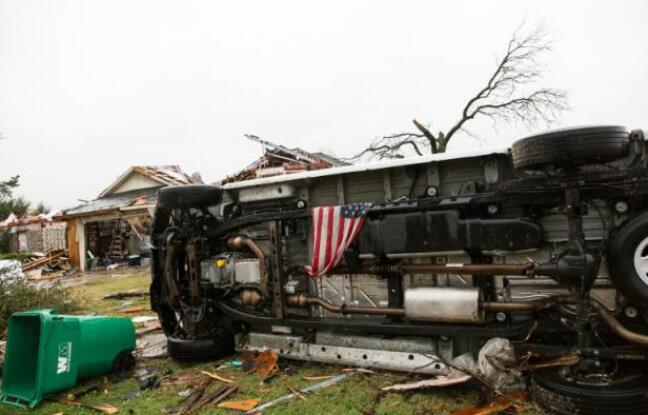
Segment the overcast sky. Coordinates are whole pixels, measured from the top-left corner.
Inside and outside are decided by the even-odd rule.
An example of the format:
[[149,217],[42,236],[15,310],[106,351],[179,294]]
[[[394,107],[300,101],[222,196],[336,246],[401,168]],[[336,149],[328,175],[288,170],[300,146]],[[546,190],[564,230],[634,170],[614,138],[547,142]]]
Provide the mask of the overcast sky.
[[[74,206],[79,198],[92,198],[131,165],[178,164],[187,172],[199,171],[207,181],[215,181],[247,164],[260,154],[260,147],[242,137],[247,132],[287,145],[348,155],[358,151],[377,135],[409,130],[413,117],[430,124],[434,131],[447,128],[455,121],[464,102],[482,86],[494,68],[494,56],[502,51],[515,27],[524,19],[531,23],[543,21],[554,42],[554,51],[548,58],[547,85],[569,90],[571,110],[560,119],[560,126],[602,123],[622,124],[632,128],[648,128],[648,2],[642,1],[323,1],[190,1],[0,0],[0,131],[6,140],[0,141],[0,179],[19,173],[23,181],[19,193],[57,208]],[[507,144],[528,131],[520,126],[492,130],[488,123],[478,123],[470,129],[485,142],[458,136],[450,149]]]

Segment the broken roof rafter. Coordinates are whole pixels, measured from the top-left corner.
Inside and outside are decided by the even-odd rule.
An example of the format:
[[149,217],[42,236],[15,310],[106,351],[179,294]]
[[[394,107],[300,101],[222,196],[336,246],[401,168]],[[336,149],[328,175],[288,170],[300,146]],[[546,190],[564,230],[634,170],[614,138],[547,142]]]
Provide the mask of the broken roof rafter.
[[262,139],[258,136],[246,134],[246,138],[262,145],[263,151],[262,156],[237,173],[224,179],[221,183],[228,183],[253,179],[260,176],[270,176],[286,174],[292,174],[298,171],[326,169],[332,167],[348,165],[349,164],[331,156],[320,152],[312,153],[299,148],[291,148]]

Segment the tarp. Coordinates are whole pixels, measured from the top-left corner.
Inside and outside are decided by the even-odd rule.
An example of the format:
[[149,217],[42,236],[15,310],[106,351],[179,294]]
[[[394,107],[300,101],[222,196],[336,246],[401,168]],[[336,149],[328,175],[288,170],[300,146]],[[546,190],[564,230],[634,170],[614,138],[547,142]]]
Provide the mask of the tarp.
[[22,270],[22,266],[20,262],[16,260],[0,260],[0,282],[13,282],[26,278]]

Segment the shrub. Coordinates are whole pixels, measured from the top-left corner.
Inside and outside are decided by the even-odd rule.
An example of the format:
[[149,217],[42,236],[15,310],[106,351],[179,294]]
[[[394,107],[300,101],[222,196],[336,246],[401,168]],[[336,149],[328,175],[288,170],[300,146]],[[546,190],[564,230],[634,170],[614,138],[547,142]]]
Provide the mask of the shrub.
[[9,318],[13,313],[23,311],[39,308],[54,308],[63,313],[67,313],[75,311],[79,309],[80,305],[78,301],[72,297],[70,287],[55,286],[50,288],[38,288],[31,286],[25,281],[21,281],[14,282],[0,282],[0,337],[6,330]]
[[30,254],[26,253],[0,253],[0,260],[17,260],[21,262],[26,259],[30,257]]

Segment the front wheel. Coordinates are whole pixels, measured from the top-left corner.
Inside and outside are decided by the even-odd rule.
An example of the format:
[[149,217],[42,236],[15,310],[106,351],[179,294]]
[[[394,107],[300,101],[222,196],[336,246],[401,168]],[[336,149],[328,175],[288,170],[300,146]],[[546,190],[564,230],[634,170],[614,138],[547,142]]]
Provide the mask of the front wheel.
[[204,361],[215,360],[231,354],[234,350],[234,333],[227,328],[227,323],[212,313],[203,316],[201,321],[190,321],[187,316],[175,310],[168,304],[161,304],[158,310],[158,316],[163,330],[167,338],[167,350],[170,357],[179,361]]
[[549,414],[560,415],[614,415],[618,414],[631,415],[645,415],[648,411],[648,374],[645,368],[620,366],[614,373],[606,374],[595,374],[577,377],[570,374],[568,368],[554,368],[537,371],[532,375],[530,390],[532,398],[541,408]]
[[233,353],[234,349],[234,345],[233,336],[224,335],[214,339],[184,339],[172,336],[167,336],[167,349],[170,357],[179,361],[206,361],[219,359]]

